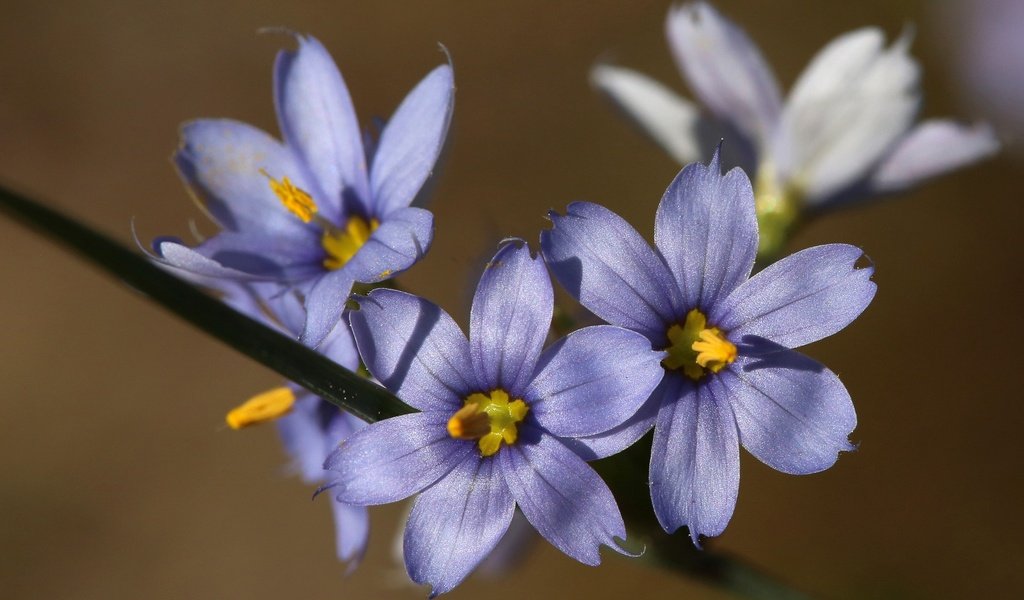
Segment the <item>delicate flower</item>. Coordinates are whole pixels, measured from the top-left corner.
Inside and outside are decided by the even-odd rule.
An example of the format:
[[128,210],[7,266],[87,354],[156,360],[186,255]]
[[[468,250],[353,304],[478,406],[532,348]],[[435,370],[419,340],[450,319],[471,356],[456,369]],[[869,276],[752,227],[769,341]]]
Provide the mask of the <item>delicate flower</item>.
[[332,487],[337,499],[350,504],[371,505],[395,502],[419,492],[405,529],[404,552],[408,573],[416,583],[430,583],[434,595],[450,591],[492,550],[508,529],[516,505],[541,535],[566,554],[588,565],[598,565],[601,543],[622,552],[614,538],[625,538],[624,524],[610,490],[591,467],[565,444],[574,437],[603,433],[630,418],[660,380],[662,352],[653,351],[643,335],[608,325],[580,329],[541,351],[552,320],[553,292],[543,261],[532,257],[522,241],[511,241],[500,249],[481,277],[472,306],[469,340],[446,312],[426,300],[394,290],[377,289],[361,300],[350,318],[358,349],[370,372],[407,403],[422,411],[373,423],[344,442],[324,466],[338,472]]
[[703,117],[698,108],[647,76],[622,68],[602,64],[593,69],[593,81],[682,165],[699,159],[710,138],[728,137],[731,149],[739,151],[733,161],[754,174],[757,212],[762,229],[761,254],[776,255],[801,210],[826,208],[853,199],[902,190],[931,177],[974,162],[995,152],[999,145],[988,125],[965,126],[945,119],[913,124],[920,104],[919,65],[908,55],[909,35],[904,35],[887,49],[882,31],[866,27],[840,36],[823,48],[801,75],[784,103],[775,77],[755,45],[743,31],[704,2],[673,7],[667,19],[667,37],[680,71],[712,118]]
[[657,518],[668,533],[686,524],[695,543],[700,535],[716,535],[725,530],[739,491],[739,444],[764,463],[785,473],[806,474],[830,468],[839,452],[853,449],[847,438],[857,424],[850,395],[833,372],[792,349],[838,332],[859,315],[874,297],[873,269],[854,267],[862,252],[856,247],[840,244],[818,246],[794,254],[750,277],[759,242],[751,182],[739,168],[721,176],[717,152],[709,165],[691,164],[670,185],[657,209],[654,249],[620,216],[594,203],[572,203],[564,217],[552,212],[553,228],[542,233],[542,252],[556,278],[580,302],[603,320],[644,334],[655,348],[665,349],[664,379],[635,417],[617,430],[576,441],[590,450],[586,458],[600,458],[632,442],[655,426],[650,466],[651,495]]
[[298,50],[279,52],[275,67],[275,98],[284,144],[253,126],[227,119],[201,120],[185,124],[175,163],[208,214],[221,226],[222,231],[193,249],[165,241],[157,251],[169,264],[209,276],[273,280],[296,286],[307,298],[308,314],[301,330],[303,342],[316,347],[338,322],[353,282],[378,282],[408,268],[424,254],[432,240],[433,219],[430,211],[410,206],[435,164],[446,134],[453,102],[452,70],[447,64],[437,67],[410,92],[382,131],[374,152],[366,149],[346,85],[326,50],[315,38],[298,36]]

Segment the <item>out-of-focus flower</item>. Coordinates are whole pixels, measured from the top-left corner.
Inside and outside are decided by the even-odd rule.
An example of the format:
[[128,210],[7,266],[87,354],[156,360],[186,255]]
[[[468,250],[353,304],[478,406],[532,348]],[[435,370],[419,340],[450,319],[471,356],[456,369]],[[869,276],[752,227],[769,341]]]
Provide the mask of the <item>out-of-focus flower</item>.
[[708,165],[689,164],[670,185],[657,209],[654,249],[620,216],[594,203],[572,203],[564,217],[552,212],[553,228],[542,233],[542,252],[556,278],[581,303],[607,322],[643,333],[654,348],[665,348],[664,379],[635,417],[612,432],[576,440],[585,459],[605,457],[655,427],[649,479],[654,508],[662,527],[670,533],[686,524],[695,543],[700,535],[721,534],[731,517],[739,489],[739,444],[764,463],[785,473],[802,474],[824,470],[833,465],[839,452],[853,449],[847,438],[857,424],[849,393],[833,372],[792,349],[840,331],[863,311],[874,297],[873,269],[854,267],[862,252],[856,247],[840,244],[818,246],[794,254],[750,277],[759,242],[751,182],[739,168],[722,177],[717,152]]
[[674,6],[667,18],[667,37],[679,70],[709,115],[660,84],[639,73],[611,65],[596,66],[591,79],[682,165],[703,158],[701,150],[712,146],[709,139],[726,137],[735,156],[729,159],[754,175],[762,255],[775,257],[801,212],[828,208],[847,201],[903,190],[920,182],[993,154],[999,145],[990,127],[984,124],[964,125],[946,119],[930,120],[914,125],[920,102],[919,67],[909,54],[910,35],[905,34],[887,48],[882,31],[868,27],[841,35],[824,47],[805,69],[784,103],[775,77],[755,45],[745,32],[704,2]]
[[517,506],[541,535],[566,554],[588,565],[598,565],[600,544],[622,551],[615,539],[626,537],[623,521],[610,490],[591,467],[565,444],[574,437],[598,434],[618,426],[634,414],[662,377],[660,362],[666,353],[652,350],[647,339],[629,330],[605,325],[579,329],[541,352],[552,318],[553,292],[543,260],[533,258],[523,241],[507,241],[486,268],[473,300],[469,340],[444,310],[416,296],[384,288],[372,291],[349,317],[357,345],[369,371],[407,403],[422,411],[373,423],[344,442],[324,466],[337,472],[331,492],[342,502],[364,505],[391,503],[419,492],[406,526],[403,546],[407,569],[414,582],[431,584],[433,595],[448,592],[472,571],[506,533]]
[[453,104],[452,70],[447,64],[435,68],[408,94],[384,128],[374,151],[367,152],[346,85],[327,51],[315,38],[298,36],[298,50],[279,52],[275,67],[275,100],[284,143],[248,124],[226,119],[200,120],[185,124],[175,162],[198,201],[222,231],[194,248],[166,242],[157,251],[169,264],[207,276],[276,281],[296,286],[307,299],[307,318],[300,331],[306,345],[318,346],[339,320],[353,282],[378,282],[406,269],[422,257],[432,242],[433,222],[431,212],[410,205],[432,171],[443,144]]

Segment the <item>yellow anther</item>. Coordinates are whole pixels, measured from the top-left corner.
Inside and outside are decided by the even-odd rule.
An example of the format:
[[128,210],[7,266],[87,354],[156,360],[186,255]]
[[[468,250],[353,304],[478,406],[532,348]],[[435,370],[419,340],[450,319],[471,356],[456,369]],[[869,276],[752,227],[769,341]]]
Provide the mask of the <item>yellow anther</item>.
[[450,436],[457,439],[476,439],[482,456],[491,456],[499,450],[502,442],[509,444],[515,443],[518,437],[517,424],[524,419],[529,409],[526,403],[520,399],[510,400],[508,394],[504,390],[496,389],[489,394],[475,393],[466,398],[464,406],[455,413],[448,422],[447,428]]
[[322,238],[322,245],[328,256],[323,261],[324,267],[330,270],[340,269],[350,260],[369,239],[371,235],[378,227],[380,222],[376,219],[366,220],[359,216],[352,216],[348,220],[344,229],[325,229]]
[[694,380],[700,379],[707,370],[716,373],[736,359],[737,349],[717,327],[707,327],[706,316],[697,309],[693,309],[687,315],[683,325],[673,324],[667,332],[670,344],[666,351],[669,355],[661,362],[665,368],[671,370],[682,370],[685,375]]
[[294,215],[306,223],[310,222],[317,211],[317,205],[309,193],[295,186],[287,177],[283,177],[280,181],[272,178],[265,170],[259,169],[261,174],[268,178],[271,189],[285,207]]
[[233,429],[237,430],[248,426],[265,422],[275,419],[289,412],[294,404],[295,400],[294,392],[286,387],[277,387],[269,390],[253,397],[229,412],[226,417],[227,424]]

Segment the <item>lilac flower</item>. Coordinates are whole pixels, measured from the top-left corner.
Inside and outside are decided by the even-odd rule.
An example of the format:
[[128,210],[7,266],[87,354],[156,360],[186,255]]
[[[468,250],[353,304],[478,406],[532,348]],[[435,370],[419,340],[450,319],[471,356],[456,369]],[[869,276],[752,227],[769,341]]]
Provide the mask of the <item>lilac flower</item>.
[[358,349],[372,375],[420,412],[373,423],[344,442],[324,466],[337,472],[332,491],[341,502],[362,505],[388,504],[419,493],[407,523],[403,545],[407,569],[414,582],[431,584],[434,595],[452,590],[495,546],[507,530],[516,506],[544,538],[568,555],[588,565],[598,565],[601,543],[622,552],[614,538],[625,538],[626,530],[612,494],[596,473],[565,444],[573,438],[605,432],[630,418],[660,380],[663,352],[653,351],[645,337],[619,327],[603,326],[580,329],[542,351],[552,317],[553,293],[543,260],[533,258],[521,240],[504,244],[484,272],[473,300],[469,340],[446,312],[428,301],[397,291],[378,288],[369,294],[350,318]]
[[818,246],[794,254],[750,277],[759,242],[751,182],[739,168],[721,176],[717,152],[709,165],[695,164],[685,167],[668,188],[657,210],[654,249],[618,215],[594,203],[571,203],[565,216],[552,213],[553,228],[542,233],[542,251],[554,275],[573,296],[603,320],[645,334],[653,347],[666,350],[663,381],[633,419],[614,431],[577,440],[588,459],[607,456],[655,427],[649,478],[653,505],[662,527],[670,533],[686,524],[695,543],[700,535],[717,535],[725,529],[733,511],[739,487],[739,444],[767,465],[786,473],[803,474],[826,470],[836,461],[838,452],[852,449],[847,437],[857,424],[850,395],[833,372],[792,349],[838,332],[859,315],[874,297],[873,269],[854,267],[862,252],[856,247],[840,244]]
[[886,49],[882,32],[876,28],[863,28],[842,35],[825,46],[807,67],[783,103],[776,79],[761,54],[745,32],[703,1],[672,8],[667,19],[667,36],[674,57],[686,81],[711,116],[658,83],[635,71],[601,64],[592,73],[594,84],[609,96],[682,165],[699,159],[709,140],[727,136],[733,149],[745,149],[733,160],[755,176],[755,196],[762,227],[762,252],[776,253],[801,209],[824,209],[849,200],[903,190],[933,176],[970,164],[997,151],[999,145],[987,124],[965,126],[946,119],[928,120],[913,126],[920,102],[919,66],[908,54],[910,39],[906,33]]
[[250,125],[227,119],[200,120],[185,124],[175,162],[200,203],[223,230],[193,249],[167,242],[157,252],[171,265],[209,276],[278,281],[296,286],[307,298],[308,313],[301,332],[304,343],[316,347],[338,322],[353,282],[379,282],[413,265],[431,245],[433,225],[432,213],[410,205],[432,170],[445,138],[453,102],[452,70],[445,64],[434,69],[406,97],[382,131],[375,152],[365,147],[347,87],[325,48],[312,37],[297,36],[298,50],[279,52],[275,67],[275,100],[284,143]]

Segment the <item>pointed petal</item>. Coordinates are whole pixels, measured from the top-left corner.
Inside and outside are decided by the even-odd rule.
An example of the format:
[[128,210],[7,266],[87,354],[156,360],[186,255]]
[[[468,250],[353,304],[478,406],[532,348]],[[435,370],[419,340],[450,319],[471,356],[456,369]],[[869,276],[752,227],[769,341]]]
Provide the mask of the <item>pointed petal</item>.
[[829,244],[802,250],[769,266],[736,289],[709,315],[712,322],[727,332],[734,342],[748,335],[758,336],[790,348],[802,346],[836,333],[848,325],[868,307],[878,287],[870,278],[875,270],[872,266],[857,268],[856,263],[864,255],[861,249],[847,244]]
[[[604,545],[625,554],[614,538],[624,539],[626,535],[624,523],[611,491],[592,468],[554,437],[546,434],[539,434],[502,449],[498,456],[508,487],[524,515],[543,537],[567,555],[585,564],[595,566],[600,563],[599,546]],[[532,432],[527,431],[522,438],[529,438]]]
[[204,241],[196,247],[195,251],[230,269],[252,274],[264,279],[292,282],[300,281],[323,273],[322,260],[324,252],[314,234],[304,238],[293,237],[289,238],[269,239],[263,234],[243,233],[228,231],[223,231]]
[[608,457],[621,452],[635,443],[649,431],[654,425],[662,402],[662,398],[667,382],[667,378],[663,376],[661,382],[635,414],[624,423],[610,430],[596,435],[573,438],[566,438],[561,441],[582,458],[587,461]]
[[321,353],[340,365],[354,372],[359,368],[359,357],[354,338],[346,319],[342,318],[340,326],[334,328],[318,349]]
[[480,389],[471,366],[469,343],[459,327],[446,312],[428,301],[406,293],[387,289],[376,289],[365,298],[359,298],[360,309],[351,313],[349,318],[359,351],[371,374],[407,403],[421,410],[455,411],[462,406],[467,395]]
[[731,518],[737,497],[739,484],[739,446],[736,424],[726,391],[715,376],[698,386],[673,373],[674,390],[677,400],[664,402],[658,416],[652,450],[650,471],[652,500],[657,517],[664,530],[671,533],[682,526],[687,526],[693,541],[697,545],[699,535],[712,536],[722,533]]
[[292,460],[292,467],[298,472],[305,483],[310,484],[322,482],[328,474],[323,469],[324,460],[333,449],[335,442],[327,438],[326,429],[328,422],[338,414],[339,409],[302,390],[296,393],[297,398],[290,412],[275,421],[278,434],[285,449]]
[[296,51],[284,50],[278,53],[275,65],[275,102],[284,139],[303,160],[322,195],[317,199],[320,210],[328,220],[338,223],[343,215],[343,195],[367,216],[368,185],[366,160],[362,145],[362,136],[350,95],[342,76],[328,52],[314,37],[296,35],[298,46]]
[[615,213],[599,205],[586,202],[575,202],[569,205],[564,217],[552,211],[548,216],[554,227],[541,233],[541,244],[545,260],[555,277],[568,292],[589,310],[608,323],[641,332],[657,345],[666,342],[666,325],[681,316],[682,307],[673,277],[662,259],[630,224]]
[[670,11],[666,25],[667,37],[677,64],[696,95],[718,117],[729,120],[750,139],[763,144],[773,132],[781,107],[781,97],[776,79],[758,49],[744,31],[703,2],[677,6]]
[[911,125],[919,104],[919,66],[908,53],[909,37],[904,35],[888,49],[883,48],[884,36],[878,29],[864,28],[840,36],[820,51],[797,81],[784,108],[773,151],[782,179],[797,182],[811,205],[823,200],[863,177],[905,133]]
[[430,211],[415,207],[405,207],[393,211],[385,218],[367,241],[343,268],[350,271],[355,280],[364,283],[376,283],[392,277],[408,269],[425,255],[431,246],[433,234],[433,216]]
[[474,370],[487,390],[500,388],[519,398],[534,374],[534,369],[550,327],[553,309],[553,291],[545,265],[541,257],[533,258],[527,245],[521,240],[507,240],[487,265],[477,287],[471,310],[470,347]]
[[1001,147],[992,128],[987,123],[977,123],[969,126],[952,121],[935,119],[920,123],[898,142],[893,150],[879,165],[871,176],[870,185],[873,190],[880,193],[899,191],[920,183],[926,180],[974,163],[995,154]]
[[700,307],[705,313],[749,277],[757,253],[758,233],[751,183],[742,169],[734,168],[722,177],[720,172],[719,156],[717,152],[707,166],[697,163],[686,166],[670,185],[656,210],[655,243],[679,284],[686,307]]
[[367,507],[349,505],[332,499],[331,505],[334,519],[336,540],[336,552],[340,561],[349,563],[347,569],[348,573],[355,569],[365,553],[369,540],[369,516]]
[[548,348],[541,357],[538,366],[538,373],[530,383],[525,395],[532,413],[542,427],[557,437],[580,437],[602,433],[620,425],[635,414],[661,380],[664,373],[660,363],[666,353],[652,350],[648,339],[638,333],[617,327],[604,325],[579,329]]
[[154,244],[157,255],[152,258],[165,267],[169,268],[178,275],[202,285],[207,282],[196,282],[196,276],[209,279],[222,279],[238,281],[257,280],[259,276],[244,272],[225,266],[193,249],[175,241],[163,240]]
[[475,445],[449,437],[446,426],[450,414],[437,412],[428,412],[403,415],[372,423],[346,440],[326,460],[324,468],[334,472],[330,492],[338,501],[358,505],[379,505],[402,500],[432,485],[477,450]]
[[371,171],[371,185],[374,201],[372,216],[384,217],[394,210],[409,206],[433,169],[444,143],[454,103],[453,73],[450,66],[442,65],[430,72],[406,97],[382,131]]
[[299,340],[310,348],[317,348],[340,323],[353,283],[352,272],[346,269],[328,272],[315,280],[306,296],[305,306],[306,310],[306,321]]
[[497,460],[470,456],[441,480],[418,496],[412,509],[405,531],[403,544],[405,561],[410,578],[417,583],[432,585],[431,597],[448,592],[461,582],[491,551],[506,532],[514,514],[515,503],[498,468]]
[[855,449],[848,439],[858,421],[849,393],[834,373],[818,363],[793,351],[785,351],[762,358],[740,357],[721,377],[733,407],[743,446],[757,458],[774,469],[791,474],[807,474],[825,470],[836,462],[839,452]]

